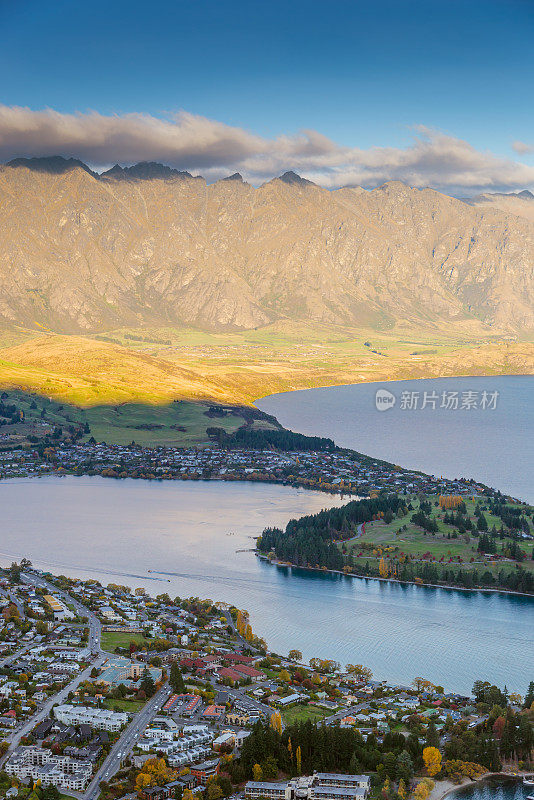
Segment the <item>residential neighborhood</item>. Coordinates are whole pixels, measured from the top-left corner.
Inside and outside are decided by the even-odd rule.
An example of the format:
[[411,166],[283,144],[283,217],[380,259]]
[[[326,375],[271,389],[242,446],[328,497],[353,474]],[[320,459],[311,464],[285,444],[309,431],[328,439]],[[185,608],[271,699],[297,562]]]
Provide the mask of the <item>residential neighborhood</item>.
[[[110,800],[123,797],[156,800],[202,795],[208,800],[229,796],[275,800],[364,800],[383,782],[391,748],[404,747],[394,772],[408,789],[418,786],[418,760],[426,747],[452,748],[468,731],[480,737],[494,721],[496,703],[504,702],[533,735],[528,708],[520,696],[508,696],[480,681],[474,698],[451,693],[421,677],[406,687],[375,679],[367,667],[314,658],[305,663],[297,649],[284,656],[270,653],[264,641],[253,633],[247,611],[195,598],[171,598],[164,593],[151,598],[144,588],[77,580],[36,570],[26,561],[4,570],[0,585],[1,628],[0,721],[2,727],[0,789],[9,780],[21,798],[30,786],[52,787],[79,800]],[[362,756],[338,760],[336,772],[331,756],[303,758],[298,740],[305,735],[342,738],[362,750]],[[383,766],[357,772],[350,766],[365,766],[368,749],[384,759]],[[276,755],[277,742],[288,740],[287,748]],[[271,747],[275,751],[262,757],[253,755]],[[498,760],[498,747],[490,757]]]
[[174,480],[216,480],[223,481],[246,480],[293,485],[349,495],[364,495],[383,489],[400,492],[471,494],[482,491],[484,487],[471,480],[463,479],[452,480],[409,470],[347,450],[338,449],[333,452],[315,451],[278,451],[271,449],[227,449],[214,444],[196,448],[161,447],[149,448],[134,444],[126,445],[111,445],[100,443],[66,444],[61,442],[41,456],[38,450],[17,447],[0,451],[0,478],[21,477],[51,474],[101,475],[105,477]]

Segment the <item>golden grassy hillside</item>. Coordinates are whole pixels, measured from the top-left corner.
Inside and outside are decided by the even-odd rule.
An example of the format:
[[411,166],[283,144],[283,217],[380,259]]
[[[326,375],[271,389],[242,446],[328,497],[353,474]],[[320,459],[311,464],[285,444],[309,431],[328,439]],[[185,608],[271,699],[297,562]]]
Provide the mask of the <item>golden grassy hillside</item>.
[[208,400],[226,403],[252,403],[256,398],[275,392],[337,384],[446,376],[498,374],[532,374],[534,370],[534,344],[528,341],[476,340],[466,330],[464,339],[448,337],[442,332],[379,334],[356,329],[277,324],[263,329],[236,334],[211,334],[189,330],[164,329],[122,330],[110,332],[103,341],[87,337],[48,334],[36,337],[21,334],[23,341],[0,348],[0,387],[37,393],[84,407],[137,402],[150,405],[165,404],[174,399]]

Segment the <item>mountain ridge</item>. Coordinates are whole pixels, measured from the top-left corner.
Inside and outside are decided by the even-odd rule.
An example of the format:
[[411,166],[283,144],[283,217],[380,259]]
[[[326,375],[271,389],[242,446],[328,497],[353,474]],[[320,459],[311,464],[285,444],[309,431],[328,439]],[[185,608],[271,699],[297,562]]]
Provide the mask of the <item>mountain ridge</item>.
[[0,168],[0,317],[6,325],[22,325],[63,333],[99,332],[122,326],[169,324],[212,330],[248,330],[285,318],[384,329],[449,325],[472,319],[483,331],[522,334],[534,330],[534,227],[528,219],[493,207],[473,205],[429,189],[413,189],[395,180],[369,191],[356,186],[328,191],[290,171],[256,188],[234,175],[207,185],[204,179],[148,161],[124,168],[117,165],[99,176],[75,159],[16,160]]

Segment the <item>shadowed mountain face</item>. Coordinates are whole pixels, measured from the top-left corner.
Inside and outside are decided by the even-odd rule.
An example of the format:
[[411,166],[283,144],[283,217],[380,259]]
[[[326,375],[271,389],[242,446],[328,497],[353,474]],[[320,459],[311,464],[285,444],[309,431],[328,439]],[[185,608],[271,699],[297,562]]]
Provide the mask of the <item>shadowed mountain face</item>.
[[207,186],[204,180],[151,162],[128,168],[115,167],[100,177],[75,159],[19,159],[0,168],[0,319],[9,324],[21,324],[63,332],[89,332],[126,326],[187,325],[212,330],[247,329],[286,319],[390,329],[397,324],[421,327],[477,320],[497,331],[524,332],[534,329],[534,225],[529,220],[483,203],[477,207],[430,190],[415,190],[395,181],[369,192],[355,187],[329,192],[290,172],[256,189],[241,180],[241,175]]

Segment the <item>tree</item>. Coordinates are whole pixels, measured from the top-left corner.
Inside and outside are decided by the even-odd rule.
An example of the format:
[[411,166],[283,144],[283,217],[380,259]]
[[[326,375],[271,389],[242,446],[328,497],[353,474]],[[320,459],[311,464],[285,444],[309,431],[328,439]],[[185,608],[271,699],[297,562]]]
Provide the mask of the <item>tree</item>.
[[430,691],[434,689],[434,685],[428,680],[421,677],[417,677],[412,681],[412,686],[419,692],[426,691]]
[[495,720],[492,729],[496,739],[499,740],[502,738],[504,730],[506,723],[504,716],[498,716]]
[[428,726],[426,736],[426,746],[437,748],[440,742],[440,738],[436,728],[435,721],[431,720]]
[[220,786],[216,782],[211,782],[207,788],[206,794],[207,800],[220,800],[223,796],[223,792]]
[[180,694],[185,692],[185,686],[182,673],[180,668],[177,662],[173,661],[171,665],[169,682],[171,687],[176,694]]
[[442,755],[436,747],[425,747],[423,750],[423,760],[428,773],[430,777],[437,775],[441,769]]
[[514,705],[521,706],[523,701],[522,697],[519,693],[511,692],[509,693],[508,699],[510,703],[510,704]]
[[253,775],[253,780],[258,782],[262,780],[263,776],[263,772],[261,766],[257,763],[253,765],[252,773]]
[[379,573],[380,577],[386,578],[389,577],[389,568],[383,556],[380,560],[379,565]]
[[414,795],[417,800],[426,800],[429,796],[431,792],[434,787],[434,781],[427,778],[424,778],[417,786],[415,790]]
[[370,668],[364,666],[360,664],[356,665],[350,664],[346,664],[346,671],[351,674],[355,676],[359,680],[363,680],[367,681],[371,680],[373,674]]
[[300,775],[302,770],[302,756],[300,744],[297,748],[296,753],[296,770],[298,775]]
[[271,715],[270,722],[271,727],[281,735],[282,733],[282,720],[281,715],[279,711],[276,711]]
[[402,800],[406,800],[407,794],[406,785],[404,779],[401,778],[399,782],[397,793],[399,798]]
[[290,651],[288,655],[289,659],[296,661],[302,661],[303,656],[301,651],[297,650],[298,649],[294,649]]
[[153,679],[148,669],[145,669],[143,673],[142,679],[140,685],[140,690],[144,691],[147,697],[151,697],[155,692],[155,684]]
[[140,772],[137,776],[135,784],[135,787],[138,792],[141,792],[152,784],[152,779],[150,775],[146,773]]
[[61,794],[56,786],[51,785],[41,789],[41,800],[60,800]]
[[530,681],[528,689],[524,701],[524,708],[530,708],[534,702],[534,681]]
[[414,773],[414,767],[412,759],[408,751],[404,749],[398,756],[396,764],[396,769],[397,777],[405,782],[408,785]]
[[281,671],[278,676],[280,681],[284,683],[288,683],[292,680],[291,679],[290,673],[286,670],[281,670]]

